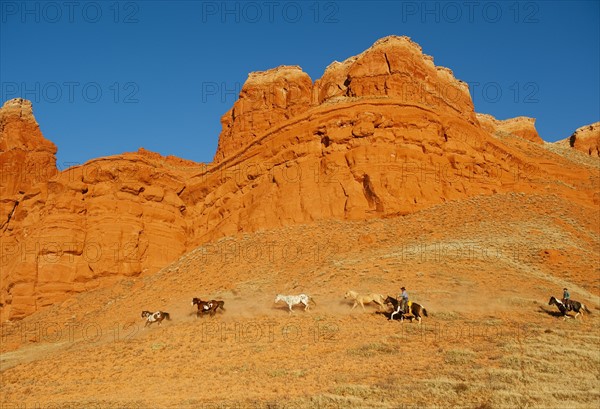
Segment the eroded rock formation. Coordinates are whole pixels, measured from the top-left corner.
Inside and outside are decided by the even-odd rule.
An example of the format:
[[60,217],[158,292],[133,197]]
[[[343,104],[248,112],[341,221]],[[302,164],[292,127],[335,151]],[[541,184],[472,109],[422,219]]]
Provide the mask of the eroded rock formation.
[[569,145],[575,149],[593,156],[600,157],[600,121],[592,124],[578,128],[571,136],[569,139]]
[[543,144],[543,140],[539,135],[535,127],[535,119],[521,116],[504,120],[498,120],[491,115],[478,113],[476,114],[482,128],[492,134],[499,132],[508,133],[539,144]]
[[173,158],[167,158],[145,151],[94,160],[58,173],[55,166],[55,146],[42,137],[28,101],[11,99],[0,111],[0,138],[2,150],[0,156],[3,166],[1,244],[1,272],[0,301],[3,319],[23,317],[41,307],[63,300],[70,295],[100,285],[106,285],[120,277],[138,275],[147,271],[154,271],[183,253],[187,242],[184,204],[178,195],[185,187],[186,174],[203,169],[202,165]]
[[[574,203],[592,203],[590,169],[575,167],[564,161],[550,166],[554,157],[542,149],[521,139],[540,142],[531,118],[500,121],[476,115],[466,84],[454,78],[450,69],[435,66],[431,57],[423,54],[421,48],[406,37],[386,37],[359,55],[331,64],[315,83],[298,67],[281,67],[250,75],[235,105],[222,117],[222,129],[214,162],[208,166],[143,151],[97,159],[57,174],[54,165],[55,146],[42,138],[27,101],[8,102],[0,113],[1,160],[10,166],[28,158],[46,170],[43,177],[31,182],[20,181],[20,172],[10,172],[2,185],[2,230],[2,280],[0,286],[1,319],[22,318],[39,308],[95,286],[107,285],[121,277],[152,273],[198,245],[224,236],[323,219],[361,219],[402,215],[451,200],[507,192],[553,193],[571,198]],[[492,135],[497,129],[517,136],[525,147]],[[236,251],[213,246],[215,253]]]

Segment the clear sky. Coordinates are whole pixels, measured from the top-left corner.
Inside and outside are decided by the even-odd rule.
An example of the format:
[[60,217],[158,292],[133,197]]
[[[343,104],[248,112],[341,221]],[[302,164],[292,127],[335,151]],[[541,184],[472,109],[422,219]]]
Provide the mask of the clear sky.
[[578,127],[600,120],[600,9],[598,1],[369,1],[261,1],[237,2],[209,1],[0,1],[0,102],[20,96],[31,100],[44,135],[58,146],[58,165],[60,169],[95,158],[144,148],[161,153],[204,162],[211,161],[217,146],[221,117],[232,105],[249,72],[268,69],[280,65],[299,65],[316,81],[329,63],[360,53],[386,35],[407,35],[422,46],[425,53],[433,56],[436,64],[451,68],[458,79],[468,82],[477,112],[488,113],[500,119],[523,115],[537,118],[536,126],[543,139],[553,141],[567,137]]

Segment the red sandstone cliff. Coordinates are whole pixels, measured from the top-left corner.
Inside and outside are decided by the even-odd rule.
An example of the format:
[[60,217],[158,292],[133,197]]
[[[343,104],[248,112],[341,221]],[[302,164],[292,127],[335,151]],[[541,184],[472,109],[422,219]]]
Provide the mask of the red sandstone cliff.
[[[450,69],[435,66],[432,58],[423,54],[421,48],[406,37],[386,37],[359,55],[329,66],[321,79],[314,82],[298,67],[281,67],[250,75],[233,108],[222,117],[223,127],[213,165],[206,166],[142,151],[98,159],[60,173],[51,172],[33,184],[10,179],[19,175],[14,171],[2,187],[8,194],[0,220],[10,220],[2,226],[2,281],[0,285],[1,319],[24,317],[39,308],[95,286],[104,286],[121,277],[153,272],[198,245],[224,236],[323,219],[361,219],[402,215],[451,200],[507,192],[546,193],[548,188],[580,205],[593,204],[593,172],[521,139],[539,140],[531,119],[499,121],[476,115],[466,84],[454,78]],[[38,154],[45,169],[54,166],[54,146],[43,139],[27,104],[23,101],[0,112],[2,156],[18,145],[23,158]],[[520,142],[492,136],[498,130],[517,136]],[[3,163],[15,164],[16,159],[7,156]],[[26,110],[27,116],[14,114]]]
[[0,110],[0,159],[3,164],[1,222],[1,261],[0,303],[3,319],[24,317],[42,306],[63,300],[70,295],[100,285],[106,285],[118,278],[156,270],[180,255],[186,250],[187,241],[184,202],[177,196],[185,187],[186,174],[200,170],[204,166],[174,158],[167,158],[145,151],[94,160],[58,173],[55,166],[55,146],[41,135],[28,100],[10,100]]
[[491,115],[478,113],[477,118],[482,128],[492,134],[499,132],[508,133],[539,144],[543,144],[543,140],[539,135],[535,127],[535,118],[519,117],[502,120],[498,120]]
[[592,124],[578,128],[568,139],[570,147],[593,156],[600,157],[600,121]]
[[57,173],[55,153],[56,149],[55,145],[43,137],[39,127],[33,115],[31,102],[23,99],[14,99],[6,102],[0,110],[0,230],[4,229],[10,221],[16,205],[22,198],[24,193],[38,183],[47,181]]

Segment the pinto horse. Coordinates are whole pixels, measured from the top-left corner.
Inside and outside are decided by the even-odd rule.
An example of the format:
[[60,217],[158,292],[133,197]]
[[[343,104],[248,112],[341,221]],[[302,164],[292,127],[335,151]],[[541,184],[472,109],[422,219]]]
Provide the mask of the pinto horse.
[[146,319],[145,327],[150,325],[155,322],[157,322],[160,327],[161,323],[164,319],[171,320],[170,315],[169,313],[161,311],[158,311],[153,313],[149,311],[142,311],[141,317]]
[[567,313],[569,311],[576,311],[575,320],[581,313],[581,318],[583,321],[584,311],[591,315],[591,313],[585,305],[577,301],[573,300],[565,300],[568,302],[564,302],[558,299],[553,296],[552,295],[547,305],[556,305],[562,314],[564,319],[571,318]]
[[[401,314],[400,320],[402,321],[405,315],[412,314],[413,317],[417,319],[418,323],[421,324],[421,320],[422,318],[421,313],[423,313],[423,316],[428,317],[427,310],[421,305],[413,302],[409,302],[408,311],[400,311],[400,304],[396,298],[389,296],[385,300],[385,304],[392,304],[394,311],[390,315],[389,320],[393,320],[397,314]],[[412,316],[411,321],[412,323]]]
[[197,316],[208,313],[213,317],[216,313],[218,308],[224,309],[224,301],[220,300],[203,301],[195,296],[192,301],[192,306],[196,304],[198,309]]

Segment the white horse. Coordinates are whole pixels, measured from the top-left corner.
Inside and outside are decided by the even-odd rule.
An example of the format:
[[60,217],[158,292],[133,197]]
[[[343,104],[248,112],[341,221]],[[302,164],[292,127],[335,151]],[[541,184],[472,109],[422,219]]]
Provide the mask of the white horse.
[[284,295],[278,294],[276,297],[274,302],[276,303],[280,301],[284,301],[288,305],[290,314],[293,312],[292,307],[297,304],[302,304],[306,307],[304,309],[305,311],[309,310],[309,302],[311,302],[316,306],[316,302],[312,298],[305,294],[293,295]]

